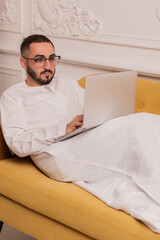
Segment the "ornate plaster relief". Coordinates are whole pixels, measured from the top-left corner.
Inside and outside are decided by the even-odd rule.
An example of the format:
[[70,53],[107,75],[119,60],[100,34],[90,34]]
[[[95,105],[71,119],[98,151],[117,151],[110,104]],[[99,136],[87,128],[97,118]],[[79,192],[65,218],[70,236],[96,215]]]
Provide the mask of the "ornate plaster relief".
[[84,0],[45,0],[47,1],[41,0],[32,0],[32,14],[33,18],[32,23],[32,32],[42,32],[48,35],[57,36],[85,38],[91,37],[100,32],[102,24],[101,24],[100,20],[96,19],[88,10],[84,9]]
[[20,18],[19,20],[20,14],[20,10],[19,12],[20,6],[20,0],[0,0],[0,29],[6,31],[20,32]]

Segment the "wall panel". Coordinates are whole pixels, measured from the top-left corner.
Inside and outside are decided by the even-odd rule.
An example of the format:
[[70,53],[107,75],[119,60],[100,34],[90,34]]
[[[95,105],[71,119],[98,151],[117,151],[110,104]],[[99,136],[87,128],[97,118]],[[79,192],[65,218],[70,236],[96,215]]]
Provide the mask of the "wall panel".
[[0,67],[0,95],[2,94],[4,90],[13,85],[21,81],[21,72],[17,70],[17,71],[12,69],[6,68],[4,68]]
[[23,3],[19,0],[1,0],[0,3],[0,29],[4,31],[18,32],[16,33],[18,33],[22,31],[22,20],[21,15],[22,17],[22,12],[21,3]]
[[[41,33],[47,35],[53,41],[56,48],[56,53],[62,56],[61,62],[57,67],[56,75],[72,77],[76,79],[90,73],[101,72],[131,70],[137,70],[140,75],[144,75],[153,78],[160,78],[160,72],[159,64],[160,54],[160,0],[101,0],[97,1],[89,0],[0,0],[0,67],[17,71],[21,71],[22,80],[26,79],[19,63],[19,47],[23,38],[33,33]],[[3,80],[1,84],[3,89]]]

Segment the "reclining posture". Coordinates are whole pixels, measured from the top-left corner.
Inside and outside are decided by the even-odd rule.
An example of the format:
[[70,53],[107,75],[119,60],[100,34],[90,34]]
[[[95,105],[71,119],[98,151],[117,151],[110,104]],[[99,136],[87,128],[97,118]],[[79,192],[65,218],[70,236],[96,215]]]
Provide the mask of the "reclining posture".
[[72,182],[92,193],[108,205],[114,208],[123,210],[141,221],[154,231],[160,233],[160,193],[159,189],[160,183],[160,115],[144,113],[133,114],[111,120],[91,130],[82,133],[66,140],[57,142],[58,138],[73,131],[77,128],[83,125],[83,115],[84,91],[76,81],[55,77],[55,67],[61,57],[56,55],[53,43],[46,37],[42,35],[31,35],[23,40],[21,47],[21,57],[20,61],[22,66],[26,72],[26,80],[11,87],[4,92],[1,98],[1,121],[3,133],[7,144],[13,153],[21,157],[30,155],[32,159],[39,169],[52,179],[67,182]]

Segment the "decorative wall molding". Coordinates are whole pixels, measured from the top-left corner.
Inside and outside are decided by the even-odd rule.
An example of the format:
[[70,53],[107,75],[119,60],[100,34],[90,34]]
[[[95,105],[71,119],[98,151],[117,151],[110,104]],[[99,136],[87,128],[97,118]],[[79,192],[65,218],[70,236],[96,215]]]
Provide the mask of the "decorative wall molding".
[[20,55],[19,51],[7,49],[0,49],[0,54],[3,53],[1,54],[6,54],[13,55],[20,56]]
[[[135,64],[127,62],[123,62],[111,60],[106,59],[105,61],[103,60],[96,60],[92,58],[88,57],[80,57],[68,55],[63,55],[61,60],[60,63],[72,65],[78,65],[76,66],[81,67],[85,66],[85,68],[89,67],[89,68],[106,70],[117,71],[132,70],[136,70],[141,75],[154,78],[160,78],[160,68],[156,66],[147,66],[142,64],[136,63]],[[19,51],[14,51],[6,49],[0,49],[0,53],[7,54],[16,55],[18,58],[19,56]],[[19,72],[19,79],[25,79],[23,72],[19,71],[17,71],[16,70],[16,74],[17,76],[17,72]],[[15,74],[15,71],[15,70],[8,69],[8,71],[12,71],[9,73]],[[0,73],[3,68],[0,67]],[[7,72],[6,69],[5,72]]]
[[[160,50],[160,39],[142,38],[135,36],[119,35],[115,35],[107,33],[102,33],[102,21],[95,18],[88,10],[84,9],[84,0],[32,0],[32,33],[41,33],[45,34],[49,36],[54,36],[64,38],[68,38],[95,42],[100,43],[105,43],[117,45],[137,47],[143,48],[154,49]],[[159,18],[160,20],[160,8],[156,9]]]
[[0,67],[0,73],[3,73],[13,77],[16,77],[17,81],[15,82],[20,82],[21,80],[21,71],[20,70],[16,70],[11,68],[8,68]]
[[20,10],[20,0],[1,0],[0,3],[0,29],[4,31],[19,32],[21,32],[21,27]]
[[90,38],[94,36],[99,33],[102,27],[101,21],[95,18],[88,10],[84,9],[84,0],[32,0],[32,32],[42,32],[48,35],[54,36],[79,38]]
[[156,10],[159,21],[160,21],[160,6],[159,8],[158,6]]
[[93,40],[99,43],[104,43],[117,45],[126,46],[141,48],[149,49],[153,49],[160,50],[160,39],[154,39],[144,38],[140,38],[136,36],[134,36],[130,37],[126,35],[120,35],[104,34],[100,34],[97,38]]
[[3,92],[4,91],[11,86],[21,81],[21,71],[19,70],[15,70],[13,69],[0,67],[0,94],[0,96]]
[[63,58],[61,60],[62,63],[67,64],[81,66],[90,67],[95,69],[99,69],[113,71],[117,71],[134,70],[138,72],[138,74],[147,77],[152,78],[156,78],[160,79],[160,70],[159,66],[147,66],[144,64],[125,62],[107,59],[105,61],[103,60],[97,60],[92,58],[86,57],[79,57],[75,59],[75,58],[70,55],[66,55],[65,57],[63,54]]

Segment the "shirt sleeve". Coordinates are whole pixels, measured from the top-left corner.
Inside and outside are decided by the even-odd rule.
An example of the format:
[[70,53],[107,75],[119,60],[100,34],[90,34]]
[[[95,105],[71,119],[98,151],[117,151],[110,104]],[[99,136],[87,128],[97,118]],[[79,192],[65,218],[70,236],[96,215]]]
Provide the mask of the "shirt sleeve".
[[84,96],[85,90],[79,85],[77,81],[74,80],[73,82],[74,88],[76,92],[79,99],[79,101],[82,107],[84,107]]
[[41,150],[52,143],[60,136],[64,135],[65,133],[66,123],[60,125],[45,127],[42,129],[35,129],[33,130],[29,129],[27,119],[22,101],[20,101],[17,97],[12,94],[7,93],[2,95],[1,100],[1,122],[3,134],[7,144],[12,151],[17,155],[21,157],[23,157],[31,154]]

